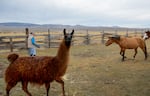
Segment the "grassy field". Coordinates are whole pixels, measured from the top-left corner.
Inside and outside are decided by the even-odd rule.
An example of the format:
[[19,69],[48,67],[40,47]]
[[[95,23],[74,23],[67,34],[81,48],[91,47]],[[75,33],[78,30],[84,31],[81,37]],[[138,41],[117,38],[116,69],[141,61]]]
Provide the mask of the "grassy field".
[[[135,59],[132,58],[134,51],[132,50],[127,50],[126,53],[127,58],[126,58],[124,62],[121,61],[121,57],[119,54],[120,48],[115,44],[112,45],[107,47],[102,44],[98,44],[96,45],[72,46],[70,54],[70,62],[65,76],[64,77],[66,95],[69,96],[150,96],[150,56],[149,56],[147,60],[144,60],[144,55],[140,48],[138,49],[138,53]],[[46,91],[44,86],[41,86],[29,84],[28,88],[32,94],[34,96],[44,96],[46,95]],[[59,83],[53,82],[51,85],[51,90],[50,88],[49,95],[52,96],[61,96],[62,94],[61,87]],[[6,58],[9,53],[0,54],[0,70],[3,74],[5,70],[9,63],[6,59]],[[55,55],[57,51],[57,48],[44,49],[43,48],[39,49],[38,49],[37,53],[41,56],[46,55]],[[25,96],[25,94],[22,90],[19,82],[16,87],[15,87],[10,91],[11,96]],[[4,76],[2,75],[0,79],[0,96],[3,96],[5,93],[5,87]],[[148,53],[150,55],[150,40],[148,40],[147,42],[146,40]],[[21,50],[23,51],[17,52],[22,56],[27,55],[27,51],[25,50]]]

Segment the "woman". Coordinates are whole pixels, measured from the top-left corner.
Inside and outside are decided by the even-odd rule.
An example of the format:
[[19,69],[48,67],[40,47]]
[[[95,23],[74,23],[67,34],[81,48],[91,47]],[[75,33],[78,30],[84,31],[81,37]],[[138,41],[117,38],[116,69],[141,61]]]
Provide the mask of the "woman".
[[30,32],[28,39],[28,47],[29,55],[32,56],[36,56],[36,47],[39,48],[41,47],[37,44],[36,45],[36,41],[34,37],[35,34],[32,32]]

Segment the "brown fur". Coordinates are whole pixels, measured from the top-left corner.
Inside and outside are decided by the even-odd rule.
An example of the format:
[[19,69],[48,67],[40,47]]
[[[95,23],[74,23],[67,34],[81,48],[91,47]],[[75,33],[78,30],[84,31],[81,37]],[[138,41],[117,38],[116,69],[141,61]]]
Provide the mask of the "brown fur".
[[22,87],[24,91],[29,95],[27,96],[31,96],[31,92],[30,94],[27,89],[28,82],[33,83],[39,84],[40,85],[45,84],[45,86],[47,90],[47,96],[48,96],[48,92],[50,87],[50,83],[54,80],[62,85],[63,95],[64,96],[65,96],[64,86],[64,82],[62,79],[62,77],[65,73],[67,68],[69,57],[69,52],[70,46],[66,46],[65,39],[64,39],[60,45],[58,52],[56,56],[45,56],[27,57],[19,57],[19,55],[17,54],[12,54],[8,55],[8,60],[9,60],[11,64],[8,67],[5,73],[5,80],[7,84],[6,91],[7,96],[9,96],[9,91],[18,83],[16,82],[20,82],[22,83]]
[[11,54],[7,56],[8,61],[12,63],[20,56],[18,55],[14,53],[15,54]]
[[120,37],[120,38],[119,40],[117,36],[117,38],[113,37],[109,37],[109,40],[104,44],[107,46],[112,45],[110,44],[115,43],[119,45],[121,49],[120,52],[120,56],[121,54],[123,58],[122,59],[123,62],[125,57],[124,54],[125,56],[125,50],[128,49],[134,49],[135,51],[135,53],[133,57],[135,58],[135,57],[137,53],[137,48],[140,47],[144,53],[145,55],[145,59],[147,59],[147,50],[145,42],[142,38],[136,37],[130,37],[132,38],[124,37]]

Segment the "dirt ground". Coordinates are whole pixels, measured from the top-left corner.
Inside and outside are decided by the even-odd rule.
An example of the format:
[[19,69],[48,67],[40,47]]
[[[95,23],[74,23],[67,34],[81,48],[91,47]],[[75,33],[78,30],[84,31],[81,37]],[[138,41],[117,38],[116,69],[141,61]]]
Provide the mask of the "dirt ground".
[[[138,48],[138,53],[135,59],[132,57],[135,51],[131,50],[127,50],[126,53],[127,58],[126,58],[124,62],[121,61],[121,57],[119,54],[120,50],[118,46],[114,44],[110,46],[106,47],[106,46],[102,44],[96,45],[76,46],[72,46],[71,50],[70,51],[70,63],[69,63],[67,71],[64,77],[66,96],[150,96],[150,44],[148,41],[148,52],[149,56],[147,60],[144,60],[144,55],[140,48],[139,50]],[[3,96],[5,93],[5,87],[6,87],[4,79],[4,74],[3,76],[4,71],[8,65],[9,64],[6,58],[9,53],[4,53],[6,54],[0,54],[0,87],[0,96]],[[44,96],[46,95],[46,91],[44,86],[39,86],[31,84],[29,84],[28,88],[30,92],[31,92],[33,96]],[[51,84],[51,88],[49,92],[49,96],[61,96],[62,92],[60,84],[54,82]],[[11,96],[25,96],[25,94],[22,90],[21,85],[19,82],[10,92]],[[38,55],[42,56],[45,55],[55,55],[57,52],[57,48],[52,48],[48,49],[38,49]],[[27,51],[23,50],[19,52],[18,53],[22,56],[27,55]]]

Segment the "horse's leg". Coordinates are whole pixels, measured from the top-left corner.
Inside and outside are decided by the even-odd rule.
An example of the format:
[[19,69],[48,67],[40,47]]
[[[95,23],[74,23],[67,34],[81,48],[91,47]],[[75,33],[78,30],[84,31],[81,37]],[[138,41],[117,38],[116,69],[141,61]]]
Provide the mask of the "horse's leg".
[[138,46],[141,48],[145,55],[145,60],[146,60],[148,56],[147,52],[147,48],[145,43],[144,41],[143,45]]
[[[121,49],[120,51],[120,55],[123,56],[123,51],[125,50]],[[125,55],[124,58],[127,58]]]
[[120,50],[120,54],[122,57],[122,50]]
[[148,56],[147,52],[147,48],[145,43],[144,49],[143,47],[142,49],[145,55],[145,60],[146,60]]
[[125,53],[125,50],[121,51],[123,52],[122,57],[122,61],[124,61],[125,55],[124,57]]
[[133,57],[134,59],[137,53],[137,48],[135,49],[135,53]]
[[144,51],[145,57],[145,61],[147,58],[147,49],[142,49],[143,53]]
[[45,85],[47,92],[47,96],[48,96],[50,87],[50,83],[45,83]]
[[145,60],[146,60],[148,56],[147,53],[147,49],[144,51],[143,51],[145,55]]
[[28,84],[28,82],[24,81],[22,81],[22,90],[23,88],[24,92],[28,94],[28,96],[32,96],[31,93],[30,94],[27,88]]

